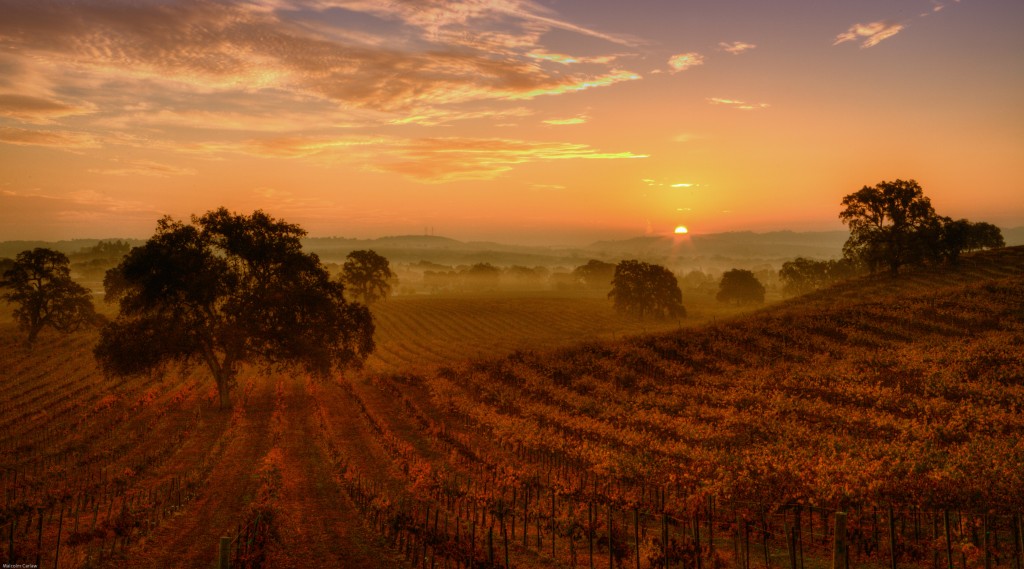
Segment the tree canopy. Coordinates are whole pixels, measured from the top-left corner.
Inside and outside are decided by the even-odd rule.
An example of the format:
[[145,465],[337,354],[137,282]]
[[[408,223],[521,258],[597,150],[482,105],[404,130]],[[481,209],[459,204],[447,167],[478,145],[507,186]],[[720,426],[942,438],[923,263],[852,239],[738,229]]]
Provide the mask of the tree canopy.
[[724,273],[720,282],[716,299],[721,302],[733,302],[742,304],[749,303],[763,303],[765,296],[765,288],[750,270],[733,269]]
[[106,373],[129,375],[145,373],[172,362],[193,365],[201,363],[209,369],[218,387],[221,407],[230,406],[230,392],[242,364],[255,363],[270,366],[299,365],[314,375],[325,376],[332,370],[361,364],[373,349],[373,320],[366,306],[345,300],[343,284],[333,280],[316,255],[302,252],[300,240],[306,231],[257,211],[247,217],[222,208],[191,219],[190,225],[166,216],[158,222],[156,234],[143,245],[132,249],[119,265],[107,272],[104,282],[107,301],[119,303],[119,316],[104,327],[94,353]]
[[13,314],[22,331],[28,332],[27,343],[32,345],[43,328],[48,327],[61,332],[72,332],[97,321],[90,290],[74,282],[70,276],[70,261],[64,253],[45,248],[36,248],[18,254],[16,258],[3,273],[2,287],[9,290],[1,296],[7,301],[17,305]]
[[357,250],[349,253],[343,266],[341,278],[342,282],[349,286],[355,297],[368,305],[384,299],[392,293],[392,285],[390,281],[395,275],[392,271],[388,259],[371,250]]
[[612,281],[612,289],[607,296],[613,300],[615,309],[620,313],[642,319],[649,317],[664,319],[685,317],[686,312],[682,302],[682,295],[675,275],[665,267],[636,260],[625,260],[616,265]]
[[838,216],[850,227],[851,236],[844,246],[844,253],[848,256],[859,259],[873,270],[880,266],[887,266],[893,275],[897,274],[901,266],[914,261],[920,250],[920,231],[928,226],[936,215],[930,201],[924,194],[920,185],[914,180],[904,181],[898,179],[892,182],[882,181],[872,187],[865,186],[859,191],[844,197],[841,204],[844,208]]
[[585,264],[577,267],[572,271],[572,275],[575,280],[587,288],[594,289],[603,289],[607,290],[610,286],[615,273],[616,265],[598,260],[592,259]]

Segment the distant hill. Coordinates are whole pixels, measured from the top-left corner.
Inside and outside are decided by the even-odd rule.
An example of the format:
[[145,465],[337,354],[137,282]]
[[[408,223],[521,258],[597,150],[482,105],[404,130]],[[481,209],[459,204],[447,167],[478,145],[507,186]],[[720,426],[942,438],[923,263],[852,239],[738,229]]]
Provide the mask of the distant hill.
[[632,255],[644,256],[655,260],[682,257],[711,259],[716,258],[745,259],[789,259],[801,256],[822,259],[841,257],[843,244],[850,234],[846,231],[808,232],[779,231],[765,233],[735,232],[677,237],[660,236],[642,237],[620,241],[603,241],[592,244],[586,250],[600,256],[609,257]]
[[1002,233],[1007,246],[1011,246],[1024,245],[1024,226],[1020,227],[1010,228],[1001,228]]
[[[840,257],[848,231],[809,232],[781,231],[760,233],[746,231],[680,236],[645,236],[628,239],[600,241],[585,246],[569,247],[512,245],[492,242],[462,241],[442,236],[422,235],[403,235],[366,239],[339,237],[318,237],[303,239],[304,246],[327,262],[341,263],[352,250],[372,249],[397,264],[413,264],[423,261],[449,266],[468,265],[485,262],[501,266],[522,265],[573,268],[592,258],[612,262],[633,258],[667,265],[678,271],[699,268],[706,271],[718,272],[732,268],[780,267],[783,262],[798,257],[829,259]],[[53,242],[39,241],[14,241],[0,242],[0,257],[13,257],[22,251],[36,247],[47,247],[71,254],[96,245],[102,239],[77,239]],[[1007,246],[1024,245],[1024,227],[1002,229]],[[137,239],[128,241],[135,246],[144,242]]]
[[549,266],[564,264],[576,265],[586,261],[580,259],[581,253],[572,250],[549,247],[509,245],[489,242],[465,242],[439,236],[390,236],[373,239],[357,239],[337,237],[303,239],[304,246],[328,262],[343,262],[348,253],[355,250],[371,249],[395,263],[415,263],[422,261],[454,266],[487,262],[497,265]]
[[102,241],[128,241],[133,247],[143,244],[145,240],[117,238],[112,237],[103,239],[91,239],[87,238],[56,241],[6,241],[0,242],[0,258],[14,258],[18,253],[40,247],[52,249],[69,255],[95,246]]
[[439,236],[392,236],[375,239],[311,238],[304,241],[305,245],[326,260],[340,262],[352,250],[371,249],[395,262],[416,262],[421,260],[450,265],[486,262],[502,265],[554,265],[575,266],[593,258],[614,262],[628,258],[635,258],[672,265],[745,266],[767,263],[778,263],[800,256],[822,259],[839,257],[848,233],[844,231],[820,232],[781,231],[768,233],[738,232],[677,237],[669,236],[651,236],[611,241],[601,241],[582,247],[553,247],[509,245],[490,242],[464,242]]

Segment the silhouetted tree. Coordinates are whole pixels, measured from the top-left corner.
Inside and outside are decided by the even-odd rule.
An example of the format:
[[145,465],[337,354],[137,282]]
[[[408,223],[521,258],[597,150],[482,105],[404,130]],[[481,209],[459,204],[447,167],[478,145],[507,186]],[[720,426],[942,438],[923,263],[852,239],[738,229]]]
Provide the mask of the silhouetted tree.
[[389,261],[384,257],[371,250],[351,251],[347,256],[342,269],[341,281],[352,289],[356,298],[368,305],[384,299],[391,294],[392,288],[391,280],[396,276],[391,270]]
[[333,280],[316,255],[303,253],[300,240],[306,231],[256,210],[251,216],[235,214],[221,208],[185,223],[166,217],[158,222],[156,234],[143,245],[132,249],[119,265],[107,272],[104,282],[107,302],[119,302],[120,315],[103,329],[94,355],[107,373],[124,376],[144,373],[172,362],[207,365],[217,385],[222,408],[230,406],[230,393],[241,365],[254,362],[269,366],[300,365],[313,375],[324,376],[334,369],[361,364],[373,349],[373,320],[366,306],[345,300],[343,284]]
[[842,202],[843,209],[839,215],[840,219],[849,226],[851,235],[844,246],[844,255],[861,261],[874,271],[881,266],[887,266],[893,275],[898,274],[899,268],[920,258],[922,250],[921,231],[933,223],[935,214],[929,199],[923,195],[922,188],[913,180],[907,181],[897,180],[891,182],[883,181],[872,187],[865,186],[857,192],[846,196]]
[[954,220],[948,217],[937,216],[932,223],[922,234],[925,242],[922,244],[922,248],[930,253],[928,260],[936,264],[946,262],[952,265],[958,264],[960,254],[966,249],[972,224],[967,219]]
[[616,269],[616,265],[598,260],[591,259],[585,264],[577,267],[573,270],[572,274],[575,279],[586,288],[597,289],[606,289],[610,287]]
[[975,250],[1005,247],[1005,242],[1000,229],[996,226],[992,224],[984,222],[976,222],[969,225],[966,246],[966,250],[970,252]]
[[90,290],[71,280],[69,259],[65,254],[46,248],[36,248],[18,254],[16,258],[3,273],[2,287],[9,290],[2,295],[6,301],[18,305],[13,314],[22,331],[28,332],[27,343],[31,346],[44,327],[49,327],[61,332],[70,332],[97,321]]
[[765,288],[750,270],[733,269],[724,273],[719,285],[719,290],[715,298],[721,302],[752,303],[764,303]]
[[612,289],[607,296],[613,300],[615,309],[620,313],[643,319],[649,316],[656,318],[676,318],[685,317],[686,311],[682,304],[682,295],[675,275],[665,267],[636,260],[626,260],[616,265],[612,280]]

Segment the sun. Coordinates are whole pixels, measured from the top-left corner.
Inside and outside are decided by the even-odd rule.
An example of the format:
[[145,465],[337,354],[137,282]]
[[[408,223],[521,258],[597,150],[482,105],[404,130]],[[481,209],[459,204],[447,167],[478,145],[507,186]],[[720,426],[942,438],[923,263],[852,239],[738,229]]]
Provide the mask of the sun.
[[680,225],[675,228],[674,233],[679,235],[688,233],[688,230],[686,226]]

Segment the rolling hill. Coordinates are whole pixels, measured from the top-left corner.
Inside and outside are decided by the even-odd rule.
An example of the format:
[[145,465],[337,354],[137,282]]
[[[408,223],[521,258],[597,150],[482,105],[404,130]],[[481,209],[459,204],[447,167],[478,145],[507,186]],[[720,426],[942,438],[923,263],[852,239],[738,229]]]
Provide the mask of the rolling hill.
[[228,536],[234,566],[413,566],[560,567],[615,562],[651,567],[731,564],[761,554],[774,565],[828,559],[837,511],[846,511],[853,563],[880,563],[895,551],[901,564],[928,564],[956,548],[973,567],[988,555],[1012,561],[1024,500],[1024,258],[1024,247],[967,256],[960,267],[866,278],[712,323],[624,337],[599,305],[493,299],[457,306],[457,299],[419,299],[382,308],[379,363],[324,383],[293,372],[250,369],[240,379],[233,411],[219,412],[205,371],[173,368],[147,377],[104,378],[90,356],[96,333],[42,336],[35,351],[26,351],[11,323],[1,325],[0,481],[5,493],[0,529],[12,544],[0,553],[9,562],[60,557],[60,567],[192,567],[213,565],[221,536]]

